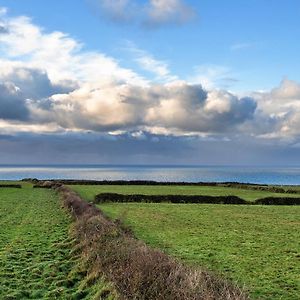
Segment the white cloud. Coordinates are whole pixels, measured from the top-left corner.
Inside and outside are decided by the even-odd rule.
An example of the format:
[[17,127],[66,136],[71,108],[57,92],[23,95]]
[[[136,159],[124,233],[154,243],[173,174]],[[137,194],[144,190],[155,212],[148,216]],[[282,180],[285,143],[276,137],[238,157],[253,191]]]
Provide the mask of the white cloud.
[[169,23],[173,23],[177,24],[184,23],[190,20],[194,17],[195,13],[193,9],[182,1],[180,0],[150,0],[149,6],[147,11],[148,13],[148,19],[146,22],[154,26],[158,26],[162,24]]
[[167,128],[173,128],[186,132],[211,133],[231,131],[238,131],[238,126],[247,120],[253,118],[254,113],[256,108],[256,104],[254,100],[249,98],[244,98],[240,99],[230,93],[223,91],[211,91],[207,92],[199,85],[189,85],[184,82],[175,82],[164,87],[161,91],[161,96],[158,105],[149,109],[146,119],[150,124]]
[[114,1],[108,0],[88,0],[92,5],[92,7],[100,8],[102,14],[112,21],[118,23],[133,23],[141,25],[145,25],[149,28],[162,26],[168,24],[182,24],[191,20],[195,15],[195,11],[183,0],[150,0],[146,1],[146,4],[136,0],[118,0]]
[[[279,86],[268,92],[253,93],[253,96],[256,100],[258,105],[259,121],[252,125],[252,131],[263,138],[278,138],[286,140],[296,139],[300,137],[300,83],[290,80],[284,79]],[[259,128],[262,130],[259,132]]]
[[236,82],[235,76],[232,71],[228,67],[215,65],[199,65],[201,66],[196,66],[194,69],[195,73],[194,75],[189,77],[188,80],[190,83],[197,84],[201,84],[207,89],[220,88],[227,89],[231,86]]
[[173,81],[178,79],[178,77],[177,76],[172,74],[169,67],[169,64],[165,61],[160,60],[156,58],[152,55],[146,51],[138,48],[135,44],[129,41],[127,41],[125,46],[124,49],[129,52],[133,55],[133,60],[137,63],[139,67],[146,71],[151,73],[155,76],[154,79],[155,81],[168,82]]
[[19,17],[15,18],[5,18],[4,23],[8,29],[8,33],[0,35],[1,70],[5,70],[10,65],[11,67],[18,66],[46,70],[50,80],[56,84],[62,81],[70,80],[87,81],[119,81],[137,84],[146,84],[146,80],[129,69],[121,68],[116,60],[101,53],[84,51],[83,45],[66,34],[59,32],[46,33],[43,29],[33,24],[29,18],[25,17]]
[[0,119],[9,120],[27,120],[29,113],[28,109],[26,106],[26,98],[24,99],[22,92],[15,84],[10,82],[6,82],[2,83],[0,81]]
[[226,132],[233,131],[237,133],[239,125],[252,118],[256,108],[255,100],[246,98],[240,99],[228,92],[216,91],[207,92],[199,85],[189,85],[184,82],[174,82],[170,84],[153,85],[148,87],[134,86],[126,84],[120,85],[111,84],[99,87],[86,84],[73,92],[62,95],[54,95],[49,99],[34,103],[30,106],[32,118],[37,122],[43,123],[48,122],[54,123],[63,128],[75,130],[90,130],[102,132],[127,131],[139,132],[148,128],[166,128],[165,132],[174,133],[182,132],[183,135],[196,134]]
[[[145,131],[155,134],[188,136],[193,135],[203,136],[218,135],[223,137],[237,135],[279,138],[296,138],[300,136],[300,84],[286,79],[276,88],[268,92],[253,93],[252,97],[241,98],[225,90],[216,90],[215,86],[228,85],[232,78],[232,73],[228,68],[213,66],[199,66],[196,75],[188,81],[180,81],[171,73],[168,63],[155,58],[147,52],[136,47],[131,50],[138,64],[144,69],[154,74],[154,82],[149,81],[129,68],[122,68],[117,60],[102,53],[85,51],[83,45],[65,33],[59,32],[48,32],[37,26],[27,17],[9,18],[3,10],[2,25],[5,29],[0,35],[0,108],[1,132],[14,132],[22,127],[36,132],[41,125],[41,132],[64,131],[89,131],[110,133],[131,132],[134,138],[143,138]],[[26,47],[21,46],[26,43]]]

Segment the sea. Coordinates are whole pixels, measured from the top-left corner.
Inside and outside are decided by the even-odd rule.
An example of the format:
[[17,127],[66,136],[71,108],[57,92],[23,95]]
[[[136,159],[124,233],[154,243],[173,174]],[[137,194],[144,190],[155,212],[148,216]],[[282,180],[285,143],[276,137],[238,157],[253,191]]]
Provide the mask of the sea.
[[265,184],[288,185],[300,185],[300,167],[275,167],[231,166],[169,166],[158,165],[154,166],[130,165],[123,165],[119,166],[113,165],[0,165],[0,180],[19,180],[25,178],[52,179],[73,179],[96,180],[145,180],[181,182],[235,182]]

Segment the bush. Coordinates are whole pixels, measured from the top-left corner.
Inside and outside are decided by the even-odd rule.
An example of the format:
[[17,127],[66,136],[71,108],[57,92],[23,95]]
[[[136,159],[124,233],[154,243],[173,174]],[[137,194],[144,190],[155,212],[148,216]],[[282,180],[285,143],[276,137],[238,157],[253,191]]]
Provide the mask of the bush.
[[19,184],[0,184],[0,188],[21,188],[23,187]]
[[[75,193],[65,186],[60,186],[57,190],[61,193],[65,207],[71,212],[76,219],[73,230],[73,234],[77,241],[83,262],[89,274],[100,277],[104,276],[113,283],[120,295],[120,299],[175,300],[192,300],[233,299],[238,300],[249,298],[239,287],[207,271],[187,267],[160,251],[148,247],[142,242],[135,239],[123,229],[121,225],[107,218],[103,214],[95,205],[86,203]],[[105,194],[110,200],[115,194]]]
[[265,198],[256,200],[255,203],[255,204],[268,205],[300,205],[300,198],[286,197],[267,197]]
[[33,188],[43,188],[47,189],[56,188],[60,187],[62,184],[58,182],[54,181],[39,181],[38,183],[33,186]]
[[164,203],[162,202],[171,203],[180,203],[184,204],[191,203],[199,204],[203,203],[222,204],[248,204],[248,202],[236,196],[212,196],[190,195],[144,195],[138,194],[126,195],[114,193],[102,193],[95,196],[95,203],[118,202],[122,203],[126,202],[149,203]]
[[270,197],[259,199],[254,202],[250,202],[242,199],[236,196],[212,196],[190,195],[146,195],[136,194],[128,195],[113,193],[102,193],[95,196],[95,200],[94,201],[96,204],[112,202],[121,203],[163,203],[192,204],[218,204],[255,205],[300,205],[300,198],[286,197]]
[[35,184],[36,184],[40,181],[36,178],[25,178],[20,181],[25,182],[29,182]]

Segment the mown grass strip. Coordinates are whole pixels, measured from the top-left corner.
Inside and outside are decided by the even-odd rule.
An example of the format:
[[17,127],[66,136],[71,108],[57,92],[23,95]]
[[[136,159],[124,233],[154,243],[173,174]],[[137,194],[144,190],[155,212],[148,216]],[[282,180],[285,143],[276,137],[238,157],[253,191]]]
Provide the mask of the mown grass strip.
[[79,258],[74,250],[74,240],[70,239],[68,233],[72,220],[66,211],[61,207],[58,195],[53,190],[33,190],[30,185],[24,184],[23,189],[4,188],[0,190],[0,300],[39,299],[75,299],[99,299],[99,293],[110,288],[100,279],[92,281],[87,276]]

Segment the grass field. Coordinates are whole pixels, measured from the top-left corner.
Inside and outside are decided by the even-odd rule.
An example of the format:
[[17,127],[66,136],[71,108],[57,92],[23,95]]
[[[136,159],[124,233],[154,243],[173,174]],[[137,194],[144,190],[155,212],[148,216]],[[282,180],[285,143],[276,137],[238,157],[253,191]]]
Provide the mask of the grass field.
[[[298,300],[300,293],[300,207],[214,205],[202,205],[188,204],[183,205],[169,204],[116,204],[112,203],[100,205],[101,209],[109,216],[113,218],[119,217],[124,218],[126,224],[132,228],[137,237],[145,241],[152,246],[161,248],[169,254],[181,259],[188,263],[207,267],[208,269],[218,271],[241,285],[245,284],[250,291],[252,297],[258,299],[281,299]],[[83,189],[76,187],[89,199],[94,193],[100,191],[101,187],[87,187]],[[137,187],[123,187],[126,192]],[[111,186],[112,190],[120,192],[117,187]],[[168,187],[164,190],[168,192]]]
[[300,195],[295,194],[279,193],[274,193],[266,191],[261,191],[249,190],[237,188],[224,187],[204,186],[160,186],[126,185],[72,185],[71,188],[81,195],[81,196],[89,201],[93,201],[95,196],[100,193],[109,193],[132,194],[159,195],[164,195],[168,194],[177,195],[198,195],[221,196],[227,196],[232,195],[237,196],[245,200],[253,201],[260,198],[269,197],[300,197]]
[[24,184],[22,189],[0,188],[0,296],[0,300],[39,299],[93,299],[97,292],[106,288],[102,282],[89,285],[87,280],[81,272],[78,260],[71,252],[73,244],[68,237],[68,232],[71,221],[70,217],[60,206],[58,196],[51,190],[32,189],[30,184]]

